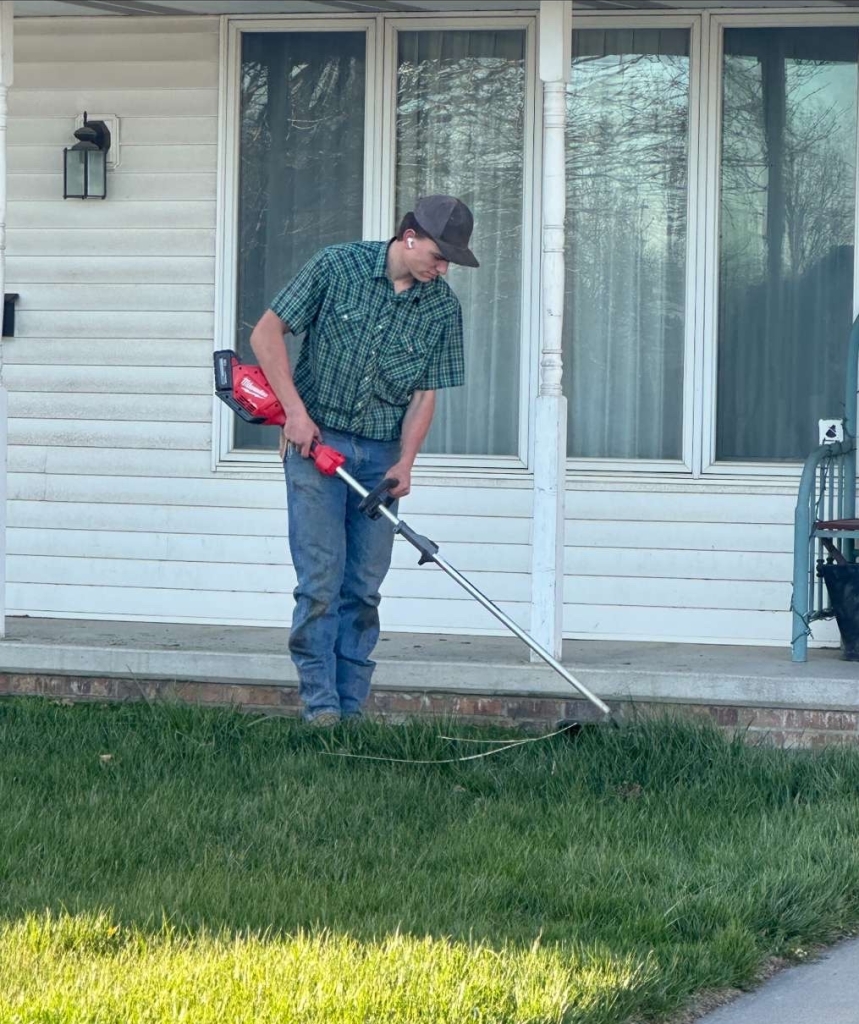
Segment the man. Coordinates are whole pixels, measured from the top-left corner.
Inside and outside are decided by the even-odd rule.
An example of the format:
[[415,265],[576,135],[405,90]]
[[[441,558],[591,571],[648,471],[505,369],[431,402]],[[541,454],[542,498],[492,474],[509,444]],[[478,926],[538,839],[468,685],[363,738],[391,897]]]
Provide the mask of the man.
[[[369,490],[387,475],[399,481],[390,494],[397,499],[410,493],[412,466],[433,419],[436,390],[464,383],[461,305],[443,278],[451,262],[477,268],[478,263],[468,247],[473,225],[472,213],[459,199],[438,194],[419,199],[390,242],[361,242],[327,247],[310,260],[276,297],[249,339],[259,363],[286,412],[281,447],[287,486],[290,549],[298,581],[289,647],[298,672],[304,719],[319,728],[359,717],[369,692],[374,662],[369,659],[379,635],[379,589],[390,565],[394,534],[388,519],[371,520],[358,511],[360,499],[340,478],[322,476],[308,457],[315,440],[332,446],[348,458],[344,468]],[[286,331],[306,334],[293,376],[283,340]]]

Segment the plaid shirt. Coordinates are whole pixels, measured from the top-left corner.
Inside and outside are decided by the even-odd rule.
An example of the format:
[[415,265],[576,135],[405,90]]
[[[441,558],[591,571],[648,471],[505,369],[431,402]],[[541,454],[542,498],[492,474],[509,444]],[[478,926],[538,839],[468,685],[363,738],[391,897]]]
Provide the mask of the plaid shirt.
[[307,331],[294,373],[294,383],[311,417],[318,425],[378,440],[394,440],[400,437],[402,421],[413,392],[462,385],[465,380],[461,308],[457,299],[443,278],[417,283],[397,295],[387,273],[388,242],[361,242],[330,246],[320,251],[275,298],[270,307],[295,335]]

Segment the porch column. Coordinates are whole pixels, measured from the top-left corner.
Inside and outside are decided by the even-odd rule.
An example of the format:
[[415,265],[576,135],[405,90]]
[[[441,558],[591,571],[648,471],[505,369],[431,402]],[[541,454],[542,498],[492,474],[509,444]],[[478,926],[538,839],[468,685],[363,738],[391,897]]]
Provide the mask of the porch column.
[[[13,0],[0,0],[0,299],[5,295],[6,271],[5,264],[7,192],[7,136],[8,92],[13,80]],[[0,342],[0,637],[5,636],[6,596],[6,520],[7,478],[7,395],[2,376],[2,342]]]
[[543,87],[542,239],[541,288],[541,351],[539,385],[535,418],[533,536],[532,541],[532,636],[558,660],[562,648],[564,505],[566,458],[567,404],[562,392],[562,338],[565,272],[564,262],[566,85],[571,73],[571,2],[567,0],[541,0],[539,18],[539,72]]

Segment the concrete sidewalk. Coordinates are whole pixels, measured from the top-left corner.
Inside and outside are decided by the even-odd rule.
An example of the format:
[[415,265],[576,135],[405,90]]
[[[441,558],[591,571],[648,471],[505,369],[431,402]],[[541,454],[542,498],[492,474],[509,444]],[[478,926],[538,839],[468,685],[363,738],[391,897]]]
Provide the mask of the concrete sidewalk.
[[859,1024],[859,939],[851,939],[826,952],[819,960],[782,971],[753,992],[740,996],[734,1001],[700,1018],[697,1024]]

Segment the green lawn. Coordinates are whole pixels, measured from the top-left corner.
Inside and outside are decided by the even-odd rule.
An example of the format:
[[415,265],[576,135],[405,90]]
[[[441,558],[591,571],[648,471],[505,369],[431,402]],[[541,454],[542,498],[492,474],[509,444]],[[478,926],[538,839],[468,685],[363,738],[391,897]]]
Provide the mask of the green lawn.
[[[468,1022],[572,1022],[588,1024],[666,1019],[702,990],[750,984],[770,956],[794,957],[859,925],[859,750],[790,753],[728,741],[707,727],[658,723],[530,744],[490,758],[453,765],[419,766],[329,756],[337,751],[396,757],[440,758],[487,749],[472,740],[510,734],[448,726],[364,727],[323,738],[286,719],[262,719],[169,704],[77,705],[23,699],[0,704],[0,1024],[133,1024],[171,1022],[226,1024],[464,1024]],[[445,740],[439,732],[470,737],[468,742]]]

